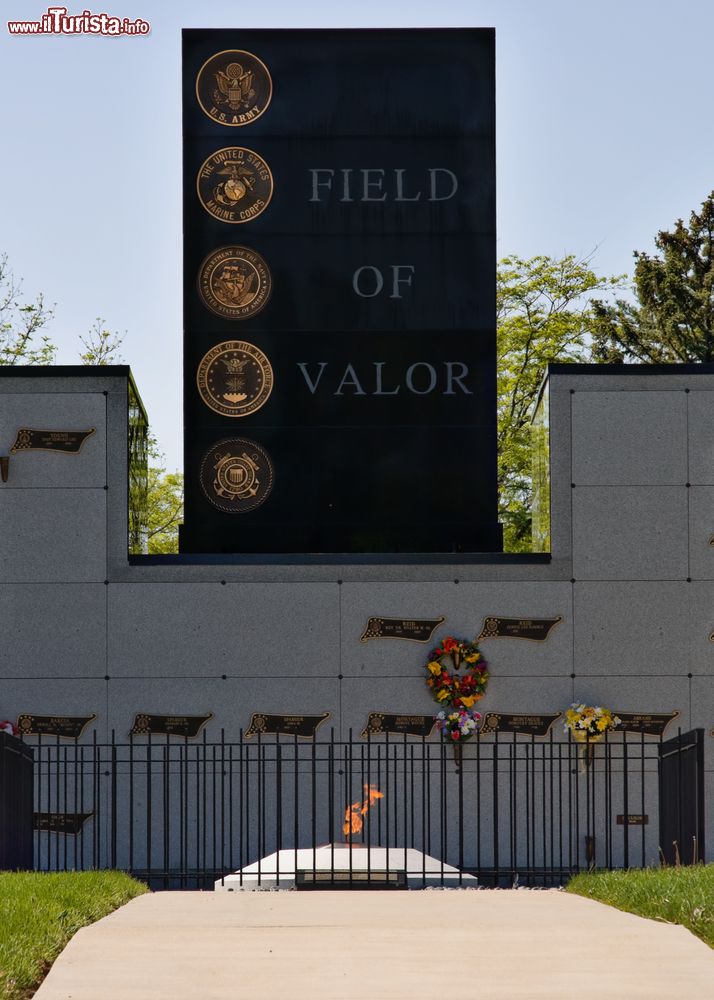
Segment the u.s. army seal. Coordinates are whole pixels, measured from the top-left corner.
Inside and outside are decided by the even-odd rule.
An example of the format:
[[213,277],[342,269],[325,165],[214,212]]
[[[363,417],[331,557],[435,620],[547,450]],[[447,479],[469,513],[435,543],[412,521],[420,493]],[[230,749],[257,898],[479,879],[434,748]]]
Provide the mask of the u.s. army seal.
[[274,477],[273,463],[265,450],[253,440],[240,438],[221,440],[207,452],[202,461],[200,473],[201,486],[209,502],[222,511],[229,513],[245,513],[255,509],[265,502],[272,489]]
[[267,357],[255,345],[242,341],[228,341],[216,345],[205,354],[199,365],[197,373],[197,387],[202,400],[213,411],[227,417],[243,417],[255,412],[267,402],[273,387],[273,370]]
[[272,279],[267,264],[260,254],[244,246],[221,247],[207,256],[200,268],[198,278],[199,295],[207,308],[220,317],[235,320],[246,319],[258,313],[268,302],[272,288]]
[[269,105],[272,95],[272,81],[268,69],[258,57],[244,50],[224,50],[210,57],[200,69],[196,79],[196,96],[201,109],[213,121],[219,124],[232,127],[248,125],[261,116]]
[[257,153],[244,147],[226,147],[215,152],[204,161],[197,175],[197,193],[202,206],[213,217],[223,222],[234,224],[246,223],[256,218],[267,208],[273,194],[273,179],[269,167]]

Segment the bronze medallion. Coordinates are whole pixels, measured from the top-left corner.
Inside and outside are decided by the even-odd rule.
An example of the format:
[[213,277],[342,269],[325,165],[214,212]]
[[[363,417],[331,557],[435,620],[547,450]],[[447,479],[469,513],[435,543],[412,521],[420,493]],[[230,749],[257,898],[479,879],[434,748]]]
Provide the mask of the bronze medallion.
[[272,461],[262,447],[252,440],[240,438],[221,440],[207,452],[202,461],[200,475],[201,486],[208,500],[221,511],[232,513],[245,513],[255,509],[265,502],[273,486],[274,473]]
[[202,401],[215,412],[228,417],[243,417],[255,412],[267,402],[273,387],[273,371],[268,359],[255,345],[241,341],[228,341],[216,345],[205,354],[198,367],[197,384]]
[[196,94],[200,107],[211,120],[222,125],[234,127],[247,125],[258,119],[266,110],[272,98],[272,81],[268,69],[260,59],[251,53],[241,50],[224,50],[210,57],[199,70],[196,81]]
[[218,316],[232,320],[246,319],[258,313],[268,302],[272,288],[272,279],[267,264],[260,254],[243,246],[222,247],[211,253],[203,262],[199,271],[198,286],[200,296],[205,306]]
[[200,202],[209,214],[220,221],[232,224],[246,223],[256,218],[267,208],[273,194],[273,180],[271,172],[264,160],[252,150],[241,147],[227,147],[217,151],[205,160],[198,173],[197,180],[197,191]]

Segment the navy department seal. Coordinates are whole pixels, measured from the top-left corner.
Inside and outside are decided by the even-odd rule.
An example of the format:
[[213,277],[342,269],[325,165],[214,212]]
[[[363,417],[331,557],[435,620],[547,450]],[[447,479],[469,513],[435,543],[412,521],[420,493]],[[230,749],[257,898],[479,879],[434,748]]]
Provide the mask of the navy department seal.
[[268,266],[260,254],[244,246],[230,246],[220,248],[208,255],[201,265],[198,277],[198,290],[202,301],[207,308],[220,317],[233,320],[246,319],[258,313],[268,302],[272,289],[272,279]]
[[273,371],[268,359],[255,345],[241,341],[228,341],[216,345],[203,356],[197,371],[197,387],[203,403],[215,412],[228,417],[243,417],[255,412],[267,402],[273,387]]
[[256,218],[267,208],[273,194],[273,180],[271,172],[264,160],[252,150],[241,147],[227,147],[217,151],[206,159],[199,170],[197,178],[197,194],[202,205],[209,214],[220,221],[232,224],[241,224]]
[[265,502],[272,489],[274,477],[273,463],[265,450],[253,440],[239,438],[221,440],[205,454],[201,464],[200,481],[204,494],[211,504],[223,512],[232,513],[244,513],[254,510]]
[[199,105],[203,111],[212,121],[225,126],[238,127],[252,123],[264,113],[272,99],[272,80],[266,65],[255,55],[243,50],[224,50],[210,57],[200,69],[196,79],[196,94]]

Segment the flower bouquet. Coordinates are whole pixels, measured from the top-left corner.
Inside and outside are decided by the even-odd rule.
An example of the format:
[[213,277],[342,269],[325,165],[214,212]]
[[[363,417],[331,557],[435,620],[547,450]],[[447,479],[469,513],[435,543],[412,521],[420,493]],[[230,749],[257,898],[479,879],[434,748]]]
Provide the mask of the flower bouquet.
[[450,741],[462,743],[470,739],[477,731],[482,717],[480,713],[461,708],[447,713],[441,710],[435,717],[436,725],[441,734]]
[[460,766],[462,757],[462,745],[475,735],[479,727],[482,718],[480,713],[461,707],[448,712],[442,711],[435,716],[436,725],[444,740],[452,744],[455,762],[458,770]]
[[592,760],[594,753],[594,743],[600,742],[605,738],[605,734],[615,729],[621,722],[620,718],[613,714],[611,710],[598,706],[588,706],[584,704],[573,703],[565,712],[564,731],[569,733],[576,742],[587,745],[578,748],[581,772],[585,770]]
[[613,730],[622,723],[620,718],[612,713],[609,709],[598,706],[587,706],[583,704],[573,703],[570,708],[566,710],[565,716],[564,729],[566,733],[571,733],[574,739],[580,742],[593,741],[600,742],[606,733]]
[[20,735],[20,731],[16,725],[10,721],[6,720],[0,720],[0,731],[12,736],[17,737]]

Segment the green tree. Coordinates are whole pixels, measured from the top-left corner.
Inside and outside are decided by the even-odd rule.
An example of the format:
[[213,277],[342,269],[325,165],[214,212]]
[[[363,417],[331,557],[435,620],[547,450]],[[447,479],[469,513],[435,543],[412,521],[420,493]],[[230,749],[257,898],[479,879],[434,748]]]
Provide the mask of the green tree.
[[531,547],[531,450],[530,427],[539,390],[548,362],[591,361],[588,340],[592,320],[591,295],[618,287],[622,279],[598,276],[590,266],[591,258],[579,259],[570,254],[560,259],[544,256],[526,259],[511,255],[499,261],[497,276],[498,427],[500,518],[504,526],[504,546],[507,551],[528,551]]
[[184,476],[178,472],[167,472],[165,465],[165,458],[154,438],[150,435],[148,453],[149,459],[146,507],[147,515],[147,550],[149,554],[178,553],[178,528],[183,519]]
[[634,291],[635,303],[620,298],[613,304],[593,301],[593,357],[597,361],[658,363],[714,361],[714,191],[702,204],[700,212],[692,212],[687,226],[680,218],[672,230],[661,230],[654,239],[659,255],[651,256],[644,252],[635,252]]
[[97,317],[86,337],[80,336],[80,340],[85,350],[79,354],[81,362],[86,365],[100,365],[121,364],[123,360],[118,352],[124,338],[117,333],[107,330],[104,319]]
[[22,291],[22,282],[15,279],[9,264],[7,255],[0,255],[0,365],[42,364],[53,364],[56,347],[42,331],[54,315],[54,307],[46,306],[42,293],[38,294],[33,301],[26,301]]

